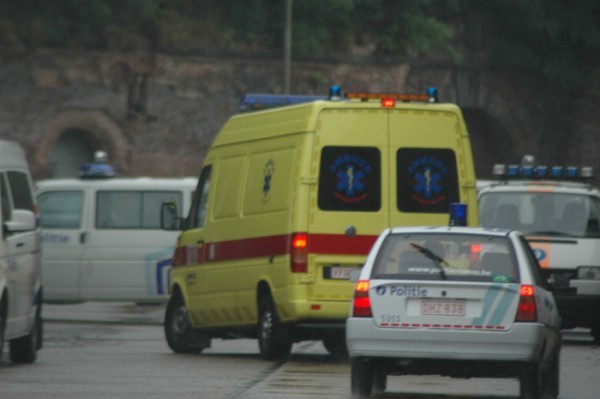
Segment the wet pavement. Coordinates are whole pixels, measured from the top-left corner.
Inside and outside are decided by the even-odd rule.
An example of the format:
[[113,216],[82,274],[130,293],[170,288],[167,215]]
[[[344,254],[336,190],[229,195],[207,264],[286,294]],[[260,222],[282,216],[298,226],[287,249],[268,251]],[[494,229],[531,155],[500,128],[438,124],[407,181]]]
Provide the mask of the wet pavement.
[[84,302],[82,303],[44,303],[42,310],[43,319],[48,322],[78,322],[112,324],[147,325],[162,325],[164,317],[166,304],[138,304],[130,302]]

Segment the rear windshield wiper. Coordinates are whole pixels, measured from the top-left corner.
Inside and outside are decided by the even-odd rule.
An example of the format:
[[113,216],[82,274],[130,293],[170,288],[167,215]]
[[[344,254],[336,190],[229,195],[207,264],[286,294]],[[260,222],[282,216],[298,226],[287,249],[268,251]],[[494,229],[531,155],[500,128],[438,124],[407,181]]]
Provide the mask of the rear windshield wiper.
[[526,235],[528,236],[535,235],[556,236],[577,237],[579,236],[571,234],[564,232],[562,232],[554,230],[545,230],[543,231],[539,231],[527,232]]
[[440,275],[443,280],[447,280],[447,276],[444,269],[441,264],[448,266],[448,262],[437,254],[426,248],[414,243],[409,243],[410,245],[429,259],[432,260],[440,272]]

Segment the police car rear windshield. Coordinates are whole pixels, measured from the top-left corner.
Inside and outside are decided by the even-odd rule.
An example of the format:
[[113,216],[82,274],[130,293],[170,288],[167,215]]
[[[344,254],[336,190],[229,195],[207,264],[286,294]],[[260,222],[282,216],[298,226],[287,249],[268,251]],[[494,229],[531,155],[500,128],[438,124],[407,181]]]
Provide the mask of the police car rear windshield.
[[372,279],[446,280],[451,281],[470,281],[512,283],[519,282],[519,275],[512,246],[506,237],[480,235],[446,234],[394,234],[387,237],[377,258],[371,275]]

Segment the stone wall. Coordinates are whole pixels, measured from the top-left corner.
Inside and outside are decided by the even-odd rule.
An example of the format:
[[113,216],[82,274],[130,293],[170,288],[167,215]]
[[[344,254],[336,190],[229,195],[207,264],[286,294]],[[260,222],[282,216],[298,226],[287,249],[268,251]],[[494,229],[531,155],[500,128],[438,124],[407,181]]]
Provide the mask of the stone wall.
[[[170,176],[197,175],[205,153],[223,122],[236,111],[240,97],[247,92],[280,93],[283,74],[281,60],[245,58],[222,58],[39,50],[35,52],[0,51],[0,137],[18,141],[25,147],[35,179],[49,177],[51,166],[49,160],[53,146],[65,131],[87,132],[90,143],[99,149],[106,149],[122,175]],[[472,140],[478,176],[487,178],[494,162],[518,162],[524,153],[533,153],[541,162],[592,165],[600,173],[600,161],[596,157],[600,144],[600,84],[592,82],[588,93],[569,94],[533,76],[469,66],[458,68],[448,65],[401,60],[379,64],[368,58],[341,62],[295,61],[292,66],[292,92],[299,94],[326,94],[331,84],[341,84],[345,90],[394,91],[422,92],[429,86],[438,86],[441,101],[457,102],[463,109]]]

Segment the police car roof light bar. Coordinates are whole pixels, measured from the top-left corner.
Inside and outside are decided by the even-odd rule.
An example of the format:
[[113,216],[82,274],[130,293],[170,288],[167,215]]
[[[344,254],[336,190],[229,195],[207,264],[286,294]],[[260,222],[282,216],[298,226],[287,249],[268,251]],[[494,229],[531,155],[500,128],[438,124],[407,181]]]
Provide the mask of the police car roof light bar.
[[512,179],[541,179],[564,180],[587,180],[593,178],[592,167],[560,166],[554,166],[550,167],[543,165],[536,166],[528,165],[521,166],[514,164],[509,165],[501,164],[495,164],[492,173],[494,177],[507,180]]

